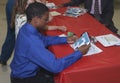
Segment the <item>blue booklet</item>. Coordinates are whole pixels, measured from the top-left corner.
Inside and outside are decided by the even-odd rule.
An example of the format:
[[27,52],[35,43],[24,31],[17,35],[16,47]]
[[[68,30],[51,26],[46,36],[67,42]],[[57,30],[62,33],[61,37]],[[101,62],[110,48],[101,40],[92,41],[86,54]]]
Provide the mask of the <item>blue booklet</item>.
[[90,42],[90,39],[88,33],[86,32],[84,32],[80,38],[74,43],[70,46],[72,46],[74,50],[77,50],[77,48],[83,45],[87,44],[87,46]]

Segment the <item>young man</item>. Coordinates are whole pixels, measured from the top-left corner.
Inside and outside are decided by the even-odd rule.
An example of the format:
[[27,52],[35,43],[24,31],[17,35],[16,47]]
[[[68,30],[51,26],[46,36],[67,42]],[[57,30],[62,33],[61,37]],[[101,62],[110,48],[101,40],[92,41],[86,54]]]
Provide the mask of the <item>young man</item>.
[[43,29],[45,27],[49,17],[49,11],[47,7],[44,4],[35,2],[35,3],[30,4],[26,10],[27,22],[20,30],[16,41],[15,51],[13,60],[11,64],[11,83],[54,83],[54,80],[52,75],[51,77],[51,73],[58,73],[60,72],[75,62],[81,58],[83,54],[85,54],[88,50],[90,46],[91,45],[85,45],[81,47],[78,48],[78,51],[76,51],[69,55],[65,57],[57,59],[54,54],[49,51],[49,50],[45,48],[50,45],[58,44],[62,44],[73,43],[76,39],[76,37],[66,37],[50,36],[46,36],[42,35],[39,31]]
[[[114,25],[113,21],[112,20],[114,13],[114,4],[113,0],[76,0],[70,0],[70,2],[58,5],[58,7],[62,7],[73,6],[77,6],[83,3],[84,3],[85,9],[87,9],[89,14],[93,16],[94,17],[103,24],[110,30],[115,33],[119,32],[118,31],[118,30]],[[100,14],[96,16],[95,14],[95,10],[97,10],[99,13]],[[97,2],[98,5],[96,8],[95,3],[97,1],[98,3]]]

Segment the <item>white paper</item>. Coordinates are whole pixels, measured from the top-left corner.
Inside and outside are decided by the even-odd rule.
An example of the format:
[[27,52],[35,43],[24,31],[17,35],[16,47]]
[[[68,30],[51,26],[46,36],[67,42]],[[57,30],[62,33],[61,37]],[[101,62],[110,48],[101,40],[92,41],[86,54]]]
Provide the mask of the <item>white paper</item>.
[[[94,54],[101,53],[103,51],[95,45],[96,44],[91,43],[91,46],[86,54],[82,56],[89,56]],[[71,46],[73,45],[70,45],[74,50],[78,50],[76,49],[75,49]]]
[[56,9],[56,7],[54,3],[46,3],[46,6],[51,9]]
[[95,45],[96,44],[91,43],[91,46],[88,51],[87,54],[83,55],[86,56],[93,55],[94,54],[101,53],[103,51]]
[[56,11],[52,11],[52,12],[49,13],[53,16],[57,16],[62,14]]
[[97,40],[98,41],[105,47],[117,45],[120,45],[120,39],[115,36],[112,34],[108,34],[106,35],[97,36],[96,38]]

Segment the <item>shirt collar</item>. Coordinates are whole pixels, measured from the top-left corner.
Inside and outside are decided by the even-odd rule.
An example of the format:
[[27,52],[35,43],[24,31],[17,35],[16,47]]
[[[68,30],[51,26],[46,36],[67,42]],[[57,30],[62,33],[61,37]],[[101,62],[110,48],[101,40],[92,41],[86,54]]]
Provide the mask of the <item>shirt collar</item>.
[[30,32],[34,33],[38,33],[39,32],[35,27],[28,23],[26,23],[27,28]]

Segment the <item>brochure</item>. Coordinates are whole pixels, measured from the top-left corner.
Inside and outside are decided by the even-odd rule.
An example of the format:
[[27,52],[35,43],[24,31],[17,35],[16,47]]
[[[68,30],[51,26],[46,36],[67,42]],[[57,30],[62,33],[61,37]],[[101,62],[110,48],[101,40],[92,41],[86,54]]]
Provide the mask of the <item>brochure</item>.
[[86,45],[91,44],[91,46],[88,51],[87,54],[83,55],[86,56],[93,55],[94,54],[101,53],[103,51],[95,45],[96,44],[91,43],[89,36],[87,32],[83,33],[81,37],[74,43],[70,45],[74,50],[79,50],[77,48],[85,44],[88,44]]
[[67,10],[66,10],[64,15],[67,16],[73,17],[77,17],[86,13],[87,11],[87,10],[82,8],[76,7],[68,7]]
[[73,44],[71,45],[74,50],[75,48],[75,50],[79,47],[85,44],[87,44],[87,46],[90,42],[90,40],[87,32],[84,32],[80,38]]

